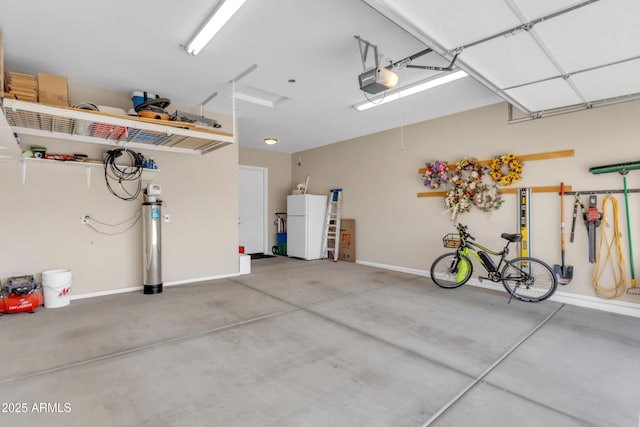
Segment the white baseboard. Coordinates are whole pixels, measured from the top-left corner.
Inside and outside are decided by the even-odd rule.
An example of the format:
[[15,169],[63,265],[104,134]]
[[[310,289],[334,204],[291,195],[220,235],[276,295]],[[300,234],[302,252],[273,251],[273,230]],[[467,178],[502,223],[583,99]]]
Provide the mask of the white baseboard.
[[221,279],[225,278],[236,277],[240,275],[239,271],[238,273],[232,273],[220,275],[204,277],[201,278],[189,279],[178,281],[165,282],[162,286],[173,286],[186,284],[190,284],[199,282],[206,281]]
[[[562,290],[562,286],[559,285],[558,290],[548,300],[598,310],[636,317],[640,317],[640,304],[624,301],[600,299],[599,297],[571,293]],[[430,277],[429,271],[384,264],[359,260],[355,260],[357,264],[395,271],[402,272],[419,276]],[[472,278],[467,285],[507,293],[501,283],[496,283],[488,281],[481,282],[475,278]]]
[[[70,300],[76,300],[117,294],[131,292],[139,291],[143,290],[144,286],[136,286],[132,287],[103,291],[80,294],[70,296]],[[176,281],[164,282],[162,287],[176,286],[200,282],[240,276],[240,273],[232,273],[228,274],[212,276]]]
[[[134,287],[122,288],[119,289],[103,291],[94,292],[81,294],[73,294],[68,298],[71,300],[77,300],[96,297],[111,295],[130,292],[138,291],[143,289],[143,286],[138,286]],[[73,283],[72,288],[73,290]]]
[[428,271],[410,268],[392,265],[378,263],[360,260],[356,260],[356,264],[360,264],[362,265],[380,268],[388,270],[402,272],[416,275],[420,276],[431,277]]

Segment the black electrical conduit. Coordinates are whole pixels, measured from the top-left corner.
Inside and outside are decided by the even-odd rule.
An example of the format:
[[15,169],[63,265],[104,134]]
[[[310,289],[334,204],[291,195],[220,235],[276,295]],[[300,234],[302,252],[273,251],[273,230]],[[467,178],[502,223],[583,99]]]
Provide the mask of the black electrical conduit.
[[[106,185],[111,193],[122,200],[128,201],[132,201],[137,199],[141,192],[142,182],[141,177],[143,170],[143,165],[141,155],[133,151],[125,149],[119,148],[107,152],[104,161],[104,170]],[[124,187],[123,183],[128,181],[137,181],[136,189],[132,194]],[[116,159],[124,154],[127,154],[130,159],[130,165],[116,164]],[[109,179],[117,181],[125,195],[121,195],[113,189]]]

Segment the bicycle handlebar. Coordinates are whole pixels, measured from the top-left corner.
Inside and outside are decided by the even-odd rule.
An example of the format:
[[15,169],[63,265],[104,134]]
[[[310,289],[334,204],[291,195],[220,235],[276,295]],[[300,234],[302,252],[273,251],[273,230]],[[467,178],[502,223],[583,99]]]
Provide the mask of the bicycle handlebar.
[[474,240],[476,239],[467,232],[468,227],[467,226],[460,224],[459,224],[456,226],[459,232],[465,239]]

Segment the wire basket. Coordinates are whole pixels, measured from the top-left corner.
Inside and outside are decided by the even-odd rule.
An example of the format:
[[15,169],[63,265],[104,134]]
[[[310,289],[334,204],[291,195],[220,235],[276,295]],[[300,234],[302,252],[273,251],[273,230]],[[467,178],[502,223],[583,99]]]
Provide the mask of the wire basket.
[[443,244],[445,248],[458,248],[461,246],[461,242],[460,237],[458,234],[454,233],[447,233],[443,238]]

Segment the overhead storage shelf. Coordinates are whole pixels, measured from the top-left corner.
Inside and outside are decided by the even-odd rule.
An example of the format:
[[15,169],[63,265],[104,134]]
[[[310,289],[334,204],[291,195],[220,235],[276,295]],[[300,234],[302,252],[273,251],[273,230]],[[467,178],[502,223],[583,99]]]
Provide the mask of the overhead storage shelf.
[[20,147],[17,143],[16,139],[11,128],[3,114],[0,114],[0,159],[4,159],[6,158],[13,159],[18,158],[21,152]]
[[19,135],[29,135],[114,146],[126,146],[132,148],[190,154],[205,154],[236,142],[232,135],[228,133],[200,128],[188,123],[155,120],[128,116],[117,116],[109,114],[72,108],[58,107],[10,99],[3,99],[4,115],[13,132]]

